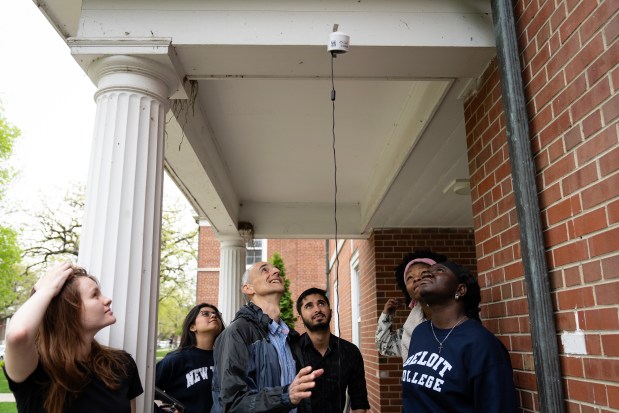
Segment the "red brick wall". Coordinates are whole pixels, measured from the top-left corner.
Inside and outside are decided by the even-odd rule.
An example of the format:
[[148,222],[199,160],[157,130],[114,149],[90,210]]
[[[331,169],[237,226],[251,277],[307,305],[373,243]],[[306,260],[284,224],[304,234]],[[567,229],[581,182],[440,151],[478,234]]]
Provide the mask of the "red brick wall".
[[[619,29],[616,1],[516,1],[515,7],[527,108],[530,117],[531,143],[536,166],[538,190],[558,333],[576,330],[575,316],[586,335],[587,356],[560,355],[567,406],[569,412],[608,411],[619,409],[619,333],[618,299],[619,293],[619,213],[618,135],[617,120],[619,105],[616,90],[619,81],[617,36]],[[479,279],[482,286],[482,317],[487,325],[510,349],[521,406],[524,411],[539,411],[518,229],[506,141],[505,124],[496,62],[491,62],[475,94],[465,101],[465,113]]]
[[[356,249],[359,254],[361,330],[361,350],[364,360],[369,401],[373,412],[391,413],[401,411],[401,369],[402,361],[400,357],[384,357],[379,355],[375,346],[375,333],[378,318],[388,297],[402,299],[402,294],[395,282],[394,271],[406,254],[416,249],[428,249],[443,254],[475,271],[476,267],[475,250],[472,229],[421,228],[423,229],[376,229],[368,240],[347,240],[344,244],[339,256],[340,262],[338,280],[340,301],[339,305],[341,337],[348,340],[352,338],[350,270],[350,259]],[[400,311],[393,324],[400,327],[407,317],[406,311]],[[334,270],[330,274],[330,285],[333,289]],[[334,253],[333,242],[330,243],[330,255]]]
[[[334,318],[337,310],[339,317],[339,332],[335,330],[335,322],[331,324],[332,332],[347,340],[352,342],[351,279],[351,260],[354,254],[358,253],[360,297],[360,314],[361,322],[360,331],[361,351],[364,361],[369,401],[373,412],[379,412],[378,407],[380,403],[381,394],[378,390],[379,365],[374,343],[374,336],[377,320],[374,309],[376,305],[376,282],[374,268],[373,236],[368,240],[345,240],[340,250],[338,262],[333,262],[329,276],[329,288]],[[338,283],[339,306],[336,310],[334,300],[334,283],[337,277]],[[332,258],[335,250],[333,241],[330,241],[330,255]],[[336,265],[338,270],[336,275]]]
[[[267,247],[268,259],[270,259],[275,252],[279,252],[283,260],[285,268],[286,276],[290,281],[290,290],[292,299],[295,306],[294,314],[297,315],[296,308],[296,301],[299,295],[305,290],[312,287],[326,288],[326,259],[325,240],[295,239],[274,239],[272,240],[267,240]],[[296,330],[302,333],[305,331],[302,321],[297,320],[295,327]]]
[[[198,270],[196,294],[196,303],[207,302],[218,306],[218,288],[219,274],[220,246],[219,242],[215,237],[213,228],[209,226],[199,226],[199,232],[198,255]],[[213,270],[209,271],[204,270],[208,268]]]

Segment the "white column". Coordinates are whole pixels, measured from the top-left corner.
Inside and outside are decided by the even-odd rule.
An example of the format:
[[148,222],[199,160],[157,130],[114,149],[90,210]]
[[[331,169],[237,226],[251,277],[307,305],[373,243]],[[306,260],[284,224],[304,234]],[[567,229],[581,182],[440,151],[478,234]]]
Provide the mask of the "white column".
[[244,240],[239,236],[219,236],[220,246],[220,268],[218,300],[218,307],[222,314],[226,324],[228,324],[233,320],[236,313],[245,302],[244,296],[241,292],[241,279],[245,270],[246,262],[246,250]]
[[138,411],[148,411],[153,404],[159,270],[164,137],[164,125],[172,74],[155,62],[146,59],[127,56],[110,56],[97,61],[88,70],[98,87],[95,97],[97,109],[87,188],[86,203],[78,262],[100,279],[102,292],[112,298],[112,308],[117,319],[116,323],[100,332],[97,338],[102,344],[126,350],[135,357],[145,392],[138,400]]

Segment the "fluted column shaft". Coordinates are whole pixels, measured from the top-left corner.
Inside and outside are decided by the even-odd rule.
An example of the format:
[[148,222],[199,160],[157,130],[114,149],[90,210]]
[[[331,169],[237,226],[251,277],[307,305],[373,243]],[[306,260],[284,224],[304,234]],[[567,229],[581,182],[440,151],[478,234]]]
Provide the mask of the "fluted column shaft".
[[246,262],[246,250],[244,241],[241,237],[229,236],[220,236],[220,269],[218,299],[218,307],[222,314],[226,324],[230,323],[234,318],[235,314],[244,303],[243,295],[240,290],[241,288],[241,279],[245,270]]
[[138,399],[138,411],[146,411],[143,406],[152,406],[153,398],[157,318],[164,144],[164,124],[169,92],[170,74],[156,63],[146,59],[126,56],[110,56],[96,62],[88,69],[98,86],[96,96],[97,110],[87,186],[86,203],[78,262],[100,279],[102,292],[112,298],[112,308],[118,322],[98,333],[97,339],[103,344],[126,350],[135,358],[145,391],[144,396]]

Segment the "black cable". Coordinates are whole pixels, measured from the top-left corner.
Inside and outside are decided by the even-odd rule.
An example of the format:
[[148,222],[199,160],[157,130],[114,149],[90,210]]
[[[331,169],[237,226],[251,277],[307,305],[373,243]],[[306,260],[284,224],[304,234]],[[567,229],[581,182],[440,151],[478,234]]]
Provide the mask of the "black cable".
[[[337,291],[335,292],[338,297],[338,301],[336,307],[336,313],[339,321],[339,291],[338,272],[339,266],[338,241],[338,232],[337,209],[337,194],[338,190],[337,183],[337,162],[336,153],[335,116],[335,106],[336,92],[334,84],[334,60],[336,56],[335,52],[331,52],[331,78],[332,88],[331,92],[332,110],[332,146],[334,169],[334,224],[335,228],[334,232],[335,248],[335,275],[334,279],[337,286]],[[340,335],[340,326],[338,320],[338,338]]]
[[331,78],[332,88],[331,92],[332,110],[332,145],[334,169],[334,234],[335,246],[334,250],[335,256],[335,274],[334,281],[336,285],[336,289],[335,293],[338,297],[335,310],[338,322],[337,326],[338,358],[338,406],[342,406],[341,393],[341,381],[342,377],[341,370],[341,350],[340,339],[341,331],[339,319],[339,286],[338,277],[339,263],[338,240],[337,202],[337,169],[335,125],[335,105],[336,93],[334,83],[334,60],[336,56],[335,52],[331,52]]
[[[335,59],[335,53],[331,52],[331,102],[332,106],[331,115],[331,130],[333,154],[333,219],[335,226],[335,232],[334,236],[335,240],[335,280],[337,289],[334,293],[338,295],[337,305],[335,309],[339,321],[340,309],[339,291],[340,287],[338,282],[338,272],[340,261],[337,249],[337,158],[335,148],[335,83],[333,71],[333,63]],[[337,326],[337,335],[340,336],[340,324],[338,321]]]

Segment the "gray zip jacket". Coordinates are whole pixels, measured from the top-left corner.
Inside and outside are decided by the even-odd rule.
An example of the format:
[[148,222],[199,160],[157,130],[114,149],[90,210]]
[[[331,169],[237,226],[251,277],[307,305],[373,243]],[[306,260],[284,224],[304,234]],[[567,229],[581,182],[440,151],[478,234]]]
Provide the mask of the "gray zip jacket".
[[[287,412],[297,407],[297,413],[312,413],[308,398],[296,406],[291,403],[288,391],[289,383],[280,384],[280,369],[277,350],[270,340],[268,333],[268,327],[272,319],[254,304],[250,303],[241,308],[230,325],[220,334],[215,343],[214,349],[215,369],[212,388],[213,396],[213,405],[211,413],[244,413]],[[291,329],[287,339],[297,365],[297,372],[301,367],[301,352],[298,344],[299,334]]]

